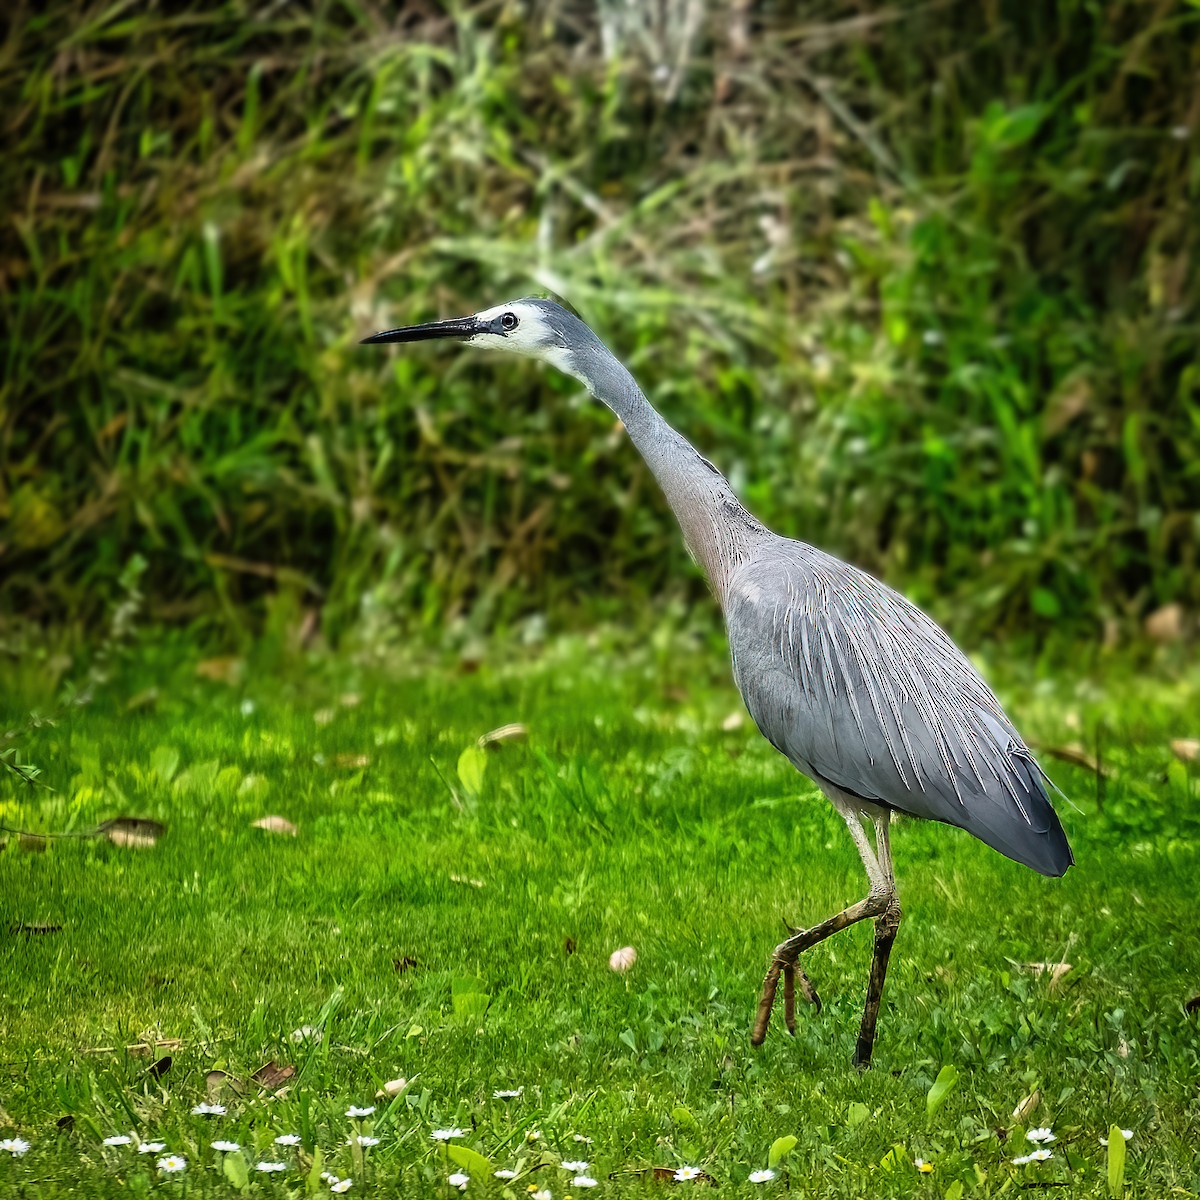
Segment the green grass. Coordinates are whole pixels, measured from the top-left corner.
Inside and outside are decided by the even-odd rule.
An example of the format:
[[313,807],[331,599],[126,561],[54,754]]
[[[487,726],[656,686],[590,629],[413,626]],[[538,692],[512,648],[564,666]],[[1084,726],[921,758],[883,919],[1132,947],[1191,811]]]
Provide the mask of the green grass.
[[[1197,771],[1171,756],[1169,739],[1194,733],[1200,680],[1115,674],[1065,688],[1009,666],[1005,696],[1032,739],[1100,743],[1109,778],[1057,763],[1052,770],[1080,807],[1062,806],[1079,864],[1062,882],[1045,881],[950,828],[902,823],[894,837],[904,912],[871,1073],[850,1067],[869,952],[869,930],[857,928],[818,948],[807,961],[826,1008],[801,1011],[794,1041],[776,1023],[763,1049],[747,1044],[757,987],[783,919],[808,924],[861,896],[865,883],[849,838],[826,802],[748,727],[722,728],[739,706],[716,647],[675,639],[629,653],[604,638],[484,661],[476,672],[259,653],[232,685],[204,680],[178,648],[143,649],[87,702],[54,707],[47,689],[62,665],[32,656],[7,672],[3,721],[17,760],[40,767],[40,788],[7,774],[0,790],[6,826],[77,833],[120,813],[157,818],[169,831],[152,850],[75,837],[26,853],[12,835],[0,861],[2,923],[62,925],[58,933],[7,933],[0,942],[1,1134],[33,1143],[25,1158],[0,1161],[0,1189],[29,1198],[111,1194],[122,1180],[138,1193],[230,1195],[208,1143],[222,1137],[271,1159],[275,1133],[301,1133],[299,1160],[355,1179],[353,1194],[449,1195],[431,1129],[459,1124],[462,1144],[523,1173],[506,1194],[523,1196],[530,1181],[576,1197],[556,1161],[588,1158],[602,1194],[658,1186],[631,1173],[694,1163],[738,1193],[780,1136],[798,1139],[767,1192],[820,1196],[996,1196],[1041,1180],[1082,1196],[1107,1195],[1106,1157],[1097,1139],[1115,1124],[1133,1129],[1124,1183],[1130,1196],[1192,1195],[1198,1187],[1197,1018],[1184,1010],[1200,976],[1195,920]],[[243,1080],[268,1060],[298,1068],[283,1094],[222,1088],[225,1117],[192,1117],[213,1068]],[[100,1141],[128,1130],[188,1155],[184,1183],[156,1179],[152,1159]],[[479,788],[461,755],[488,728],[524,721],[530,738],[489,752]],[[346,1146],[348,1105],[375,1103],[376,1146],[358,1163]],[[1012,1168],[1031,1124],[1055,1128],[1054,1159],[1038,1167]],[[180,1038],[160,1079],[127,1044]],[[306,1180],[295,1170],[249,1185],[261,1196],[299,1195]],[[267,835],[249,822],[271,812],[298,823],[296,838]],[[1021,964],[1063,960],[1073,967],[1055,988]],[[926,1097],[947,1065],[959,1081],[932,1113]],[[626,977],[607,968],[610,951],[631,944],[639,957]],[[397,1100],[373,1100],[381,1084],[400,1075],[411,1083]],[[469,1194],[502,1192],[476,1165]],[[1042,1103],[1023,1123],[1013,1107],[1037,1090]],[[305,1024],[322,1031],[319,1043],[291,1040]],[[521,1087],[518,1100],[493,1101],[493,1089]],[[915,1155],[935,1164],[931,1177],[913,1169]]]

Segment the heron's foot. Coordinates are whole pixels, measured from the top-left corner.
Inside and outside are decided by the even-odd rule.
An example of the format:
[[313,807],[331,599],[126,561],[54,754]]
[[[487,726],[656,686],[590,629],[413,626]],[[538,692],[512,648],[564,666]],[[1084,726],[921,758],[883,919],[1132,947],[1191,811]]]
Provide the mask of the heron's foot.
[[819,1012],[822,1005],[815,988],[805,972],[796,965],[808,936],[806,930],[794,930],[789,938],[775,948],[770,966],[764,979],[763,990],[751,1037],[751,1045],[760,1046],[765,1038],[781,974],[784,981],[784,1007],[785,1023],[790,1034],[795,1034],[795,995],[797,979],[803,996]]

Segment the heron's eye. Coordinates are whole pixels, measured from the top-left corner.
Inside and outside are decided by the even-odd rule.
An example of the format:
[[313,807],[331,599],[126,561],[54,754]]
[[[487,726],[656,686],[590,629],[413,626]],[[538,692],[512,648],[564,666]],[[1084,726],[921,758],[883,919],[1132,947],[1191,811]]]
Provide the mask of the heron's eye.
[[507,333],[511,332],[516,329],[519,323],[518,317],[514,314],[510,312],[506,312],[501,317],[501,327]]

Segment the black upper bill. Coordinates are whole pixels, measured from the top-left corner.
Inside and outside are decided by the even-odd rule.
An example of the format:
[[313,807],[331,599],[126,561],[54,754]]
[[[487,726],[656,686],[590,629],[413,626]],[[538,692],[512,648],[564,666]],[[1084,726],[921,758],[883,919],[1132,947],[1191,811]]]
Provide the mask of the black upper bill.
[[412,342],[445,338],[462,338],[469,337],[484,330],[484,323],[474,316],[469,316],[411,326],[380,332],[363,339],[361,344]]

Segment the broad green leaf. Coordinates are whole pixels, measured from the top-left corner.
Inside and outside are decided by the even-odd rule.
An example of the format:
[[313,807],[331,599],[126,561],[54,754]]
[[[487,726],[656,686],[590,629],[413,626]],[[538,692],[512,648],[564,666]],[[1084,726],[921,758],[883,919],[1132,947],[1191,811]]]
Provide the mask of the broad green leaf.
[[492,1179],[493,1165],[486,1157],[474,1150],[457,1144],[444,1144],[444,1151],[447,1158],[471,1176],[473,1182],[477,1181],[481,1185]]
[[792,1135],[785,1135],[775,1140],[770,1147],[768,1155],[768,1166],[773,1169],[778,1166],[797,1144],[797,1138]]
[[324,1168],[324,1156],[322,1151],[318,1146],[313,1153],[312,1164],[307,1179],[307,1191],[314,1192],[324,1189],[324,1182],[320,1178]]
[[868,1107],[864,1104],[860,1102],[854,1102],[849,1105],[847,1116],[847,1125],[851,1128],[856,1128],[867,1120],[870,1114]]
[[249,1176],[248,1167],[245,1159],[241,1153],[228,1153],[223,1156],[222,1171],[228,1181],[235,1189],[244,1190],[249,1186]]
[[1124,1187],[1126,1156],[1126,1145],[1124,1136],[1119,1126],[1112,1125],[1108,1133],[1107,1160],[1107,1177],[1109,1197],[1120,1198],[1124,1193]]
[[959,1180],[954,1180],[947,1188],[944,1193],[944,1200],[961,1200],[964,1194],[964,1184]]
[[687,1107],[683,1106],[677,1106],[672,1111],[672,1118],[675,1123],[681,1127],[694,1129],[698,1127],[698,1123],[695,1117]]
[[959,1073],[957,1068],[951,1064],[946,1064],[941,1069],[927,1095],[927,1116],[932,1116],[942,1105],[959,1080]]
[[164,784],[170,783],[178,768],[180,757],[178,750],[174,747],[167,745],[159,745],[151,754],[150,763],[151,769]]
[[909,1158],[905,1145],[896,1142],[880,1161],[880,1167],[886,1171],[893,1172],[903,1166],[908,1166]]
[[477,746],[472,745],[463,750],[459,757],[457,765],[457,774],[462,785],[471,796],[476,797],[481,793],[488,756],[485,750]]

